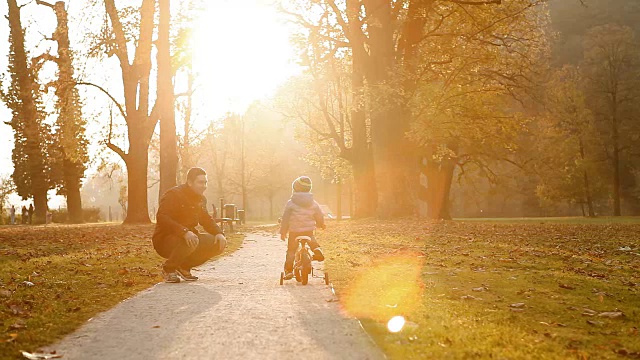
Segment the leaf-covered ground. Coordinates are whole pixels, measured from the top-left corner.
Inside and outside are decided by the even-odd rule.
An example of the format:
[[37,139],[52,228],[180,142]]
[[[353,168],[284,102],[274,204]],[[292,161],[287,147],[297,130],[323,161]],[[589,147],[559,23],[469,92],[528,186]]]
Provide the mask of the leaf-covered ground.
[[[517,223],[462,221],[431,223],[410,219],[393,221],[348,221],[330,224],[328,231],[319,231],[318,238],[327,255],[326,266],[345,310],[361,319],[366,329],[391,359],[611,359],[640,358],[640,225],[631,223],[604,223],[575,224],[527,222]],[[392,334],[387,328],[387,321],[398,314],[407,320],[402,331]]]
[[[125,299],[146,288],[161,281],[160,266],[163,260],[154,252],[151,243],[152,225],[133,226],[92,224],[72,226],[10,226],[0,227],[0,358],[19,358],[19,350],[34,351],[39,347],[51,343],[74,330],[97,313],[108,309]],[[243,241],[241,233],[228,237],[229,243],[225,254],[237,249]]]

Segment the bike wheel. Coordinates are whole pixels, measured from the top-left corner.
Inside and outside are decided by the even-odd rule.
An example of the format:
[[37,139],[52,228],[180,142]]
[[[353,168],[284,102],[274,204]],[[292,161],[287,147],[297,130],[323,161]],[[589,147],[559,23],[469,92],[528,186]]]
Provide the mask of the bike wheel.
[[311,272],[311,260],[308,254],[303,254],[302,257],[302,284],[305,285],[308,283],[308,279],[309,275]]
[[297,282],[301,282],[302,280],[301,271],[299,267],[294,270],[294,275]]
[[325,284],[328,285],[329,285],[329,277],[328,272],[324,272],[324,276]]

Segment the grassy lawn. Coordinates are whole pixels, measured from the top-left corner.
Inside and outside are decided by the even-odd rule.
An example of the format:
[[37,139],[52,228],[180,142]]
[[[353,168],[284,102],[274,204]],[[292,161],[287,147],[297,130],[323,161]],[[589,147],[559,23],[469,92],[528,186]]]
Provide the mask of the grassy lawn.
[[[154,251],[150,243],[154,225],[128,226],[109,224],[88,224],[84,225],[24,226],[6,226],[0,228],[0,310],[0,359],[22,358],[18,350],[34,351],[39,347],[52,343],[76,329],[93,316],[112,307],[132,295],[161,281],[160,266],[163,260]],[[228,244],[225,254],[240,248],[244,235],[240,234],[228,235]]]
[[[327,256],[326,266],[344,309],[361,320],[365,328],[391,359],[611,359],[640,358],[640,225],[638,220],[615,223],[593,219],[565,219],[552,221],[503,219],[490,221],[456,221],[432,223],[410,219],[391,221],[360,220],[331,223],[327,231],[319,231],[318,238]],[[408,320],[401,332],[393,333],[387,330],[387,321],[398,314]]]
[[534,223],[577,224],[640,224],[640,216],[623,216],[619,217],[607,216],[592,218],[582,217],[538,217],[516,218],[461,218],[455,219],[456,221],[479,222],[517,223]]

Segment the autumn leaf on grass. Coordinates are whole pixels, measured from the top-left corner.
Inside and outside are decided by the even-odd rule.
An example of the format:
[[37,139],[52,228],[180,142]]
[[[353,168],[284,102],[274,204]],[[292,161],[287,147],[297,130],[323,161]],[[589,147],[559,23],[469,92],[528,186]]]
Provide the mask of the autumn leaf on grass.
[[18,319],[17,321],[9,326],[9,328],[13,330],[17,330],[26,328],[26,324],[24,320],[22,319]]
[[16,333],[10,333],[8,339],[4,339],[0,340],[0,343],[9,343],[14,341],[18,336],[18,334]]
[[573,290],[576,288],[572,286],[567,284],[559,284],[559,287],[564,289]]
[[22,355],[27,359],[34,360],[44,360],[58,358],[62,358],[62,355],[56,354],[55,352],[51,353],[31,353],[24,351],[21,350]]
[[604,317],[606,318],[617,319],[624,318],[625,316],[625,314],[623,312],[619,311],[615,311],[611,312],[603,312],[597,315],[600,317]]

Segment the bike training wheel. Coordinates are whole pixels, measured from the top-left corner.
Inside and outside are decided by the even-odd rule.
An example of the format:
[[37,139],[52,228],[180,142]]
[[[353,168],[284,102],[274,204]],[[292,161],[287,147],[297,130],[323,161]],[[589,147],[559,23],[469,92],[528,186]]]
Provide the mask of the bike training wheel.
[[280,282],[279,280],[280,285],[283,285],[284,279],[284,272],[281,272],[280,277]]
[[329,285],[329,277],[328,272],[324,272],[324,276],[325,284],[328,285]]

